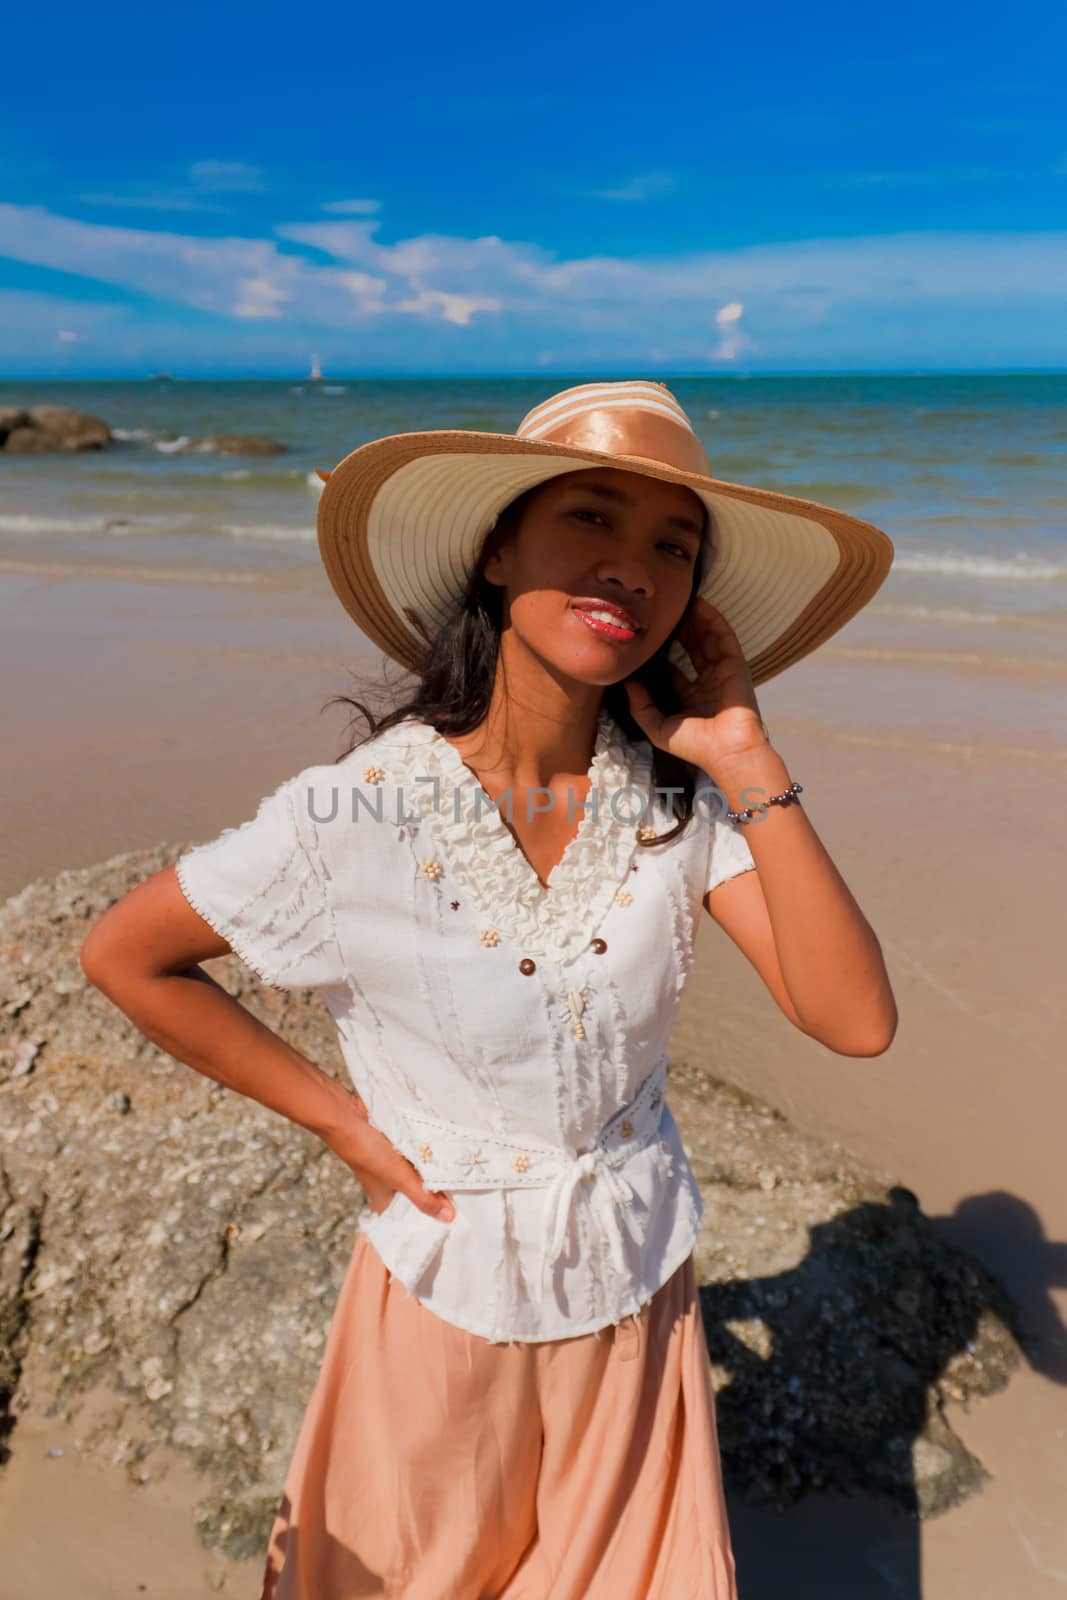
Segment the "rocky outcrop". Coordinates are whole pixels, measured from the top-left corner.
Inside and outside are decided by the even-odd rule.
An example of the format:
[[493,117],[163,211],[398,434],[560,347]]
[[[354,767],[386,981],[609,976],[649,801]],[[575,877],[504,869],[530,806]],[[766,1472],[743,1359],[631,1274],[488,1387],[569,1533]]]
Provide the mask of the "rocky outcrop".
[[[314,1137],[174,1061],[131,1026],[82,975],[77,955],[89,925],[109,904],[178,853],[162,846],[30,885],[0,910],[0,1414],[6,1406],[9,1450],[19,1451],[17,1417],[24,1404],[75,1417],[89,1388],[121,1399],[113,1436],[83,1441],[145,1482],[153,1474],[153,1451],[171,1446],[204,1475],[197,1520],[202,1540],[236,1557],[261,1555],[352,1246],[363,1195],[348,1169]],[[707,1201],[697,1259],[726,1476],[753,1500],[783,1506],[820,1487],[873,1489],[929,1517],[977,1492],[986,1474],[953,1430],[944,1407],[1001,1389],[1020,1358],[1015,1310],[976,1260],[945,1245],[908,1193],[832,1146],[796,1132],[777,1112],[680,1060],[670,1068],[670,1098]],[[210,968],[256,1014],[328,1071],[341,1071],[331,1020],[315,996],[267,991],[232,957]]]
[[212,453],[257,456],[266,456],[284,453],[288,447],[266,435],[219,434],[198,438],[188,439],[177,453]]
[[14,454],[63,451],[100,450],[112,442],[111,430],[105,422],[94,416],[67,407],[44,405],[26,409],[9,407],[0,409],[0,448]]
[[[44,405],[28,408],[0,407],[0,449],[16,454],[68,451],[100,450],[115,442],[110,428],[102,419],[67,407]],[[287,445],[265,435],[224,433],[197,438],[183,437],[167,447],[167,453],[180,454],[212,453],[263,457],[286,453]]]

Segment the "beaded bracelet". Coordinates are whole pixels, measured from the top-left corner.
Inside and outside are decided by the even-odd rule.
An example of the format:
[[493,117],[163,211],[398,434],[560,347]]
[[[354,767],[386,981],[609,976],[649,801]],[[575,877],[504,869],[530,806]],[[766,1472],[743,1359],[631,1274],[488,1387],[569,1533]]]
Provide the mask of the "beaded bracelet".
[[741,824],[750,822],[758,815],[765,812],[766,806],[773,805],[786,806],[799,803],[798,797],[803,791],[803,786],[795,782],[790,784],[789,788],[780,795],[771,797],[758,807],[746,807],[742,812],[726,811],[725,816],[726,820]]

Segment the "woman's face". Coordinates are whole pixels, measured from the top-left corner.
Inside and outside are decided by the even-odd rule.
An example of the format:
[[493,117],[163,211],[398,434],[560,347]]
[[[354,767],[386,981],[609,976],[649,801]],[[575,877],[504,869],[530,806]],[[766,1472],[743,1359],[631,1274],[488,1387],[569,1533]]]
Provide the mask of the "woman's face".
[[485,576],[504,590],[504,623],[529,650],[568,677],[604,686],[633,674],[662,646],[680,621],[691,598],[694,571],[706,516],[702,502],[690,489],[618,469],[597,467],[568,473],[539,486],[527,501],[519,524],[486,561]]

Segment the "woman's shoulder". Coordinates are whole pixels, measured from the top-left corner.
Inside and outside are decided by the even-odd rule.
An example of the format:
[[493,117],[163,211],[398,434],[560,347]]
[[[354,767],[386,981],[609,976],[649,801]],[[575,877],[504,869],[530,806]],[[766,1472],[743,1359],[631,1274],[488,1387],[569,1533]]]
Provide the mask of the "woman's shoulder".
[[341,756],[332,761],[322,761],[306,766],[288,780],[291,785],[313,785],[317,788],[343,785],[363,788],[378,786],[389,773],[389,765],[424,747],[434,736],[432,726],[411,718],[373,731]]
[[399,823],[403,808],[403,786],[420,767],[419,756],[434,733],[429,724],[407,719],[375,731],[335,761],[309,765],[288,780],[301,833],[312,851],[327,858],[341,849],[348,860],[355,842],[376,844],[371,824]]

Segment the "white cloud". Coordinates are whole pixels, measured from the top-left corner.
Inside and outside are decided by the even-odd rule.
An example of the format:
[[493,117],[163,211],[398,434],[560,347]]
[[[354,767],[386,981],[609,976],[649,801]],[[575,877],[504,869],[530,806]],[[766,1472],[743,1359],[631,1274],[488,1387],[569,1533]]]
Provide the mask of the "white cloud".
[[594,191],[594,198],[618,202],[635,203],[644,201],[657,195],[672,191],[676,186],[676,180],[667,174],[659,173],[652,173],[633,177],[627,182],[615,187]]
[[377,213],[380,209],[380,202],[373,199],[350,199],[324,203],[321,208],[325,211],[336,214],[361,215],[371,215]]
[[89,223],[57,216],[40,207],[19,207],[0,204],[0,256],[72,273],[165,302],[225,317],[277,319],[283,306],[311,322],[347,324],[382,311],[380,286],[336,269],[317,267],[297,256],[283,254],[273,240],[235,237],[206,237]]
[[84,204],[116,208],[184,212],[227,213],[231,208],[209,197],[214,195],[263,192],[266,187],[260,169],[244,163],[204,160],[190,164],[183,181],[172,185],[135,185],[125,192],[110,191],[82,193],[79,198]]
[[79,334],[73,330],[67,329],[58,329],[56,336],[58,341],[62,343],[75,343],[79,338]]
[[214,160],[203,160],[191,164],[188,170],[188,179],[193,186],[201,191],[222,192],[260,192],[266,187],[260,169],[245,163]]
[[356,303],[367,313],[375,312],[379,314],[385,311],[384,298],[388,289],[387,279],[356,271],[339,270],[333,273],[334,280],[349,292]]
[[237,286],[237,295],[233,308],[233,316],[245,319],[275,318],[281,316],[281,306],[292,297],[290,293],[273,282],[265,274],[240,280]]
[[[273,237],[203,236],[177,230],[114,226],[62,217],[42,207],[0,204],[0,256],[89,278],[157,301],[161,321],[168,307],[191,308],[221,319],[255,320],[308,337],[317,326],[343,340],[347,330],[375,331],[392,360],[412,348],[405,325],[416,322],[448,332],[434,348],[445,361],[460,328],[472,353],[494,352],[507,365],[534,364],[547,349],[576,364],[646,360],[654,339],[657,365],[735,362],[745,350],[770,359],[809,350],[849,351],[893,328],[893,349],[912,331],[921,349],[945,313],[957,326],[993,315],[1003,335],[1007,319],[1034,318],[1067,302],[1067,232],[1025,235],[922,233],[810,240],[624,258],[603,254],[563,258],[533,242],[484,236],[417,235],[382,244],[376,216],[292,221],[276,225]],[[66,303],[52,314],[51,327],[82,328]],[[492,346],[473,335],[492,320]],[[718,342],[708,341],[709,317],[713,319]],[[747,330],[759,328],[758,347]]]
[[132,190],[128,193],[102,192],[82,192],[77,198],[85,205],[122,209],[227,214],[231,208],[220,203],[212,202],[195,192],[183,192],[179,190]]
[[480,311],[496,311],[502,309],[502,301],[493,298],[452,294],[436,290],[422,290],[410,299],[394,303],[392,309],[396,312],[423,315],[437,308],[440,312],[442,320],[461,326],[468,326],[473,315]]
[[715,314],[715,321],[720,333],[720,340],[708,355],[712,361],[734,362],[742,352],[752,346],[752,341],[740,327],[745,305],[739,301],[733,301],[722,305]]

